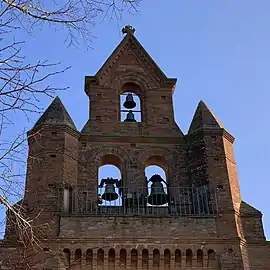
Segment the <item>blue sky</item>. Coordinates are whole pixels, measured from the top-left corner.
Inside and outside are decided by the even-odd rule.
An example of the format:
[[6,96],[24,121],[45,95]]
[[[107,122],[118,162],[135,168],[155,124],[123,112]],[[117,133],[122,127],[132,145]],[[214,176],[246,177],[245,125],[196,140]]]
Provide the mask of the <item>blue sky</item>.
[[[269,163],[270,143],[268,138],[270,130],[269,118],[270,58],[270,2],[266,0],[257,1],[245,0],[188,0],[160,1],[152,0],[145,0],[140,7],[140,12],[133,14],[125,14],[120,23],[104,21],[101,25],[98,21],[93,31],[92,49],[86,50],[83,46],[79,48],[66,48],[63,44],[63,36],[61,32],[51,32],[46,28],[37,32],[35,38],[22,36],[27,42],[24,52],[29,60],[48,59],[56,62],[61,61],[64,66],[71,66],[70,70],[50,81],[60,86],[65,85],[71,86],[69,90],[59,95],[76,124],[78,130],[82,128],[88,117],[88,99],[84,92],[84,75],[94,75],[122,38],[121,29],[125,24],[130,24],[136,28],[136,36],[142,44],[168,77],[177,77],[178,81],[174,96],[175,119],[182,130],[186,133],[197,105],[201,98],[217,116],[226,128],[236,139],[234,147],[238,170],[239,180],[243,199],[263,212],[263,218],[266,235],[270,239],[270,210],[268,206],[270,185],[269,180]],[[30,128],[38,117],[34,115],[30,122],[20,122],[17,128],[21,128],[26,126]],[[44,108],[49,104],[50,99],[42,99],[41,104]]]

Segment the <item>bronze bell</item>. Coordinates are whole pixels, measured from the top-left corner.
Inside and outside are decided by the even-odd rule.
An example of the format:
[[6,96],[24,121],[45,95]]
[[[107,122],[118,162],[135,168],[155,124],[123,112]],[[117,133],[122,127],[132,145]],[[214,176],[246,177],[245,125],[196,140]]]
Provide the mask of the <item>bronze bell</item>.
[[118,198],[118,194],[115,192],[115,188],[114,184],[110,183],[107,183],[105,187],[105,191],[102,196],[101,198],[106,201],[113,201],[117,199]]
[[158,175],[154,175],[148,180],[152,182],[151,189],[151,193],[148,197],[148,203],[151,205],[163,205],[167,203],[168,203],[168,195],[165,193],[164,188],[161,182],[164,180]]
[[127,118],[123,121],[126,122],[136,122],[135,118],[134,117],[134,113],[130,110],[127,115]]
[[126,100],[123,105],[124,107],[128,109],[132,109],[136,107],[136,103],[134,102],[132,94],[128,94],[126,98]]

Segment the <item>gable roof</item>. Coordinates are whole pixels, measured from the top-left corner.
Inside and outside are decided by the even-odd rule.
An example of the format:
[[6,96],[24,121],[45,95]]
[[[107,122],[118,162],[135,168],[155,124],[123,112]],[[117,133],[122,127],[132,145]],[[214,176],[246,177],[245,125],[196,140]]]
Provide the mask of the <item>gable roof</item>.
[[130,50],[136,57],[136,59],[140,64],[152,78],[160,84],[167,81],[167,83],[172,84],[173,87],[176,82],[176,78],[168,78],[152,58],[143,47],[134,35],[135,29],[133,33],[133,31],[129,31],[123,32],[126,27],[121,31],[126,34],[122,40],[107,59],[100,69],[97,72],[95,76],[98,80],[98,81],[102,81],[114,66],[121,58],[126,49],[130,49]]

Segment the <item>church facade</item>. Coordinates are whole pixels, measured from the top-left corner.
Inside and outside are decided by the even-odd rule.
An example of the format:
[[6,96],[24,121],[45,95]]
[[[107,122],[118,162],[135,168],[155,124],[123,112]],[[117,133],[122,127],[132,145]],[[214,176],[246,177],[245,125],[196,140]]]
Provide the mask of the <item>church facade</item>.
[[[187,134],[183,134],[174,119],[173,96],[176,80],[165,75],[135,37],[135,30],[130,26],[123,28],[124,38],[96,74],[85,78],[85,92],[89,99],[90,108],[89,119],[81,131],[77,130],[74,123],[58,97],[53,101],[28,134],[29,152],[25,196],[16,206],[23,208],[23,215],[32,221],[35,238],[25,243],[13,216],[8,211],[5,238],[0,244],[1,269],[97,269],[101,270],[130,269],[162,269],[270,270],[270,244],[266,240],[263,229],[261,212],[241,199],[233,148],[234,137],[227,131],[203,101],[199,102]],[[122,177],[99,179],[99,168],[105,165],[113,165],[119,169]],[[155,174],[147,178],[144,169],[149,166],[158,166],[163,169],[164,175]]]

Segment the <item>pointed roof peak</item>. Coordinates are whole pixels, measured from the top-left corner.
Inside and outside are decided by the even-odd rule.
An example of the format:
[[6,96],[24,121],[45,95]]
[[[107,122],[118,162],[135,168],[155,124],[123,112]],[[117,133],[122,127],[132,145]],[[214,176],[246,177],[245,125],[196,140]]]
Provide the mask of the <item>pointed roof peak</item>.
[[204,102],[203,100],[200,100],[198,104],[198,106],[206,106],[207,108],[207,106]]
[[215,115],[209,108],[203,100],[199,100],[201,101],[199,102],[193,118],[189,129],[188,133],[191,133],[196,131],[200,129],[207,128],[214,128],[212,129],[219,128],[224,128],[222,124]]
[[[144,48],[135,36],[135,30],[132,26],[128,25],[122,29],[122,33],[125,34],[123,38],[101,67],[95,75],[96,80],[95,83],[102,84],[107,80],[111,80],[111,70],[119,68],[118,64],[120,63],[128,69],[127,74],[128,72],[132,73],[132,67],[138,71],[138,67],[139,68],[149,75],[147,76],[152,79],[157,86],[165,82],[169,85],[171,84],[174,86],[176,82],[176,79],[168,78]],[[126,59],[130,58],[130,62]]]
[[75,130],[77,130],[74,123],[58,95],[54,99],[45,111],[38,120],[34,126],[34,128],[41,125],[47,125],[45,124],[52,125],[63,125],[68,126]]
[[57,95],[52,102],[59,101],[62,103],[62,102],[58,95]]

